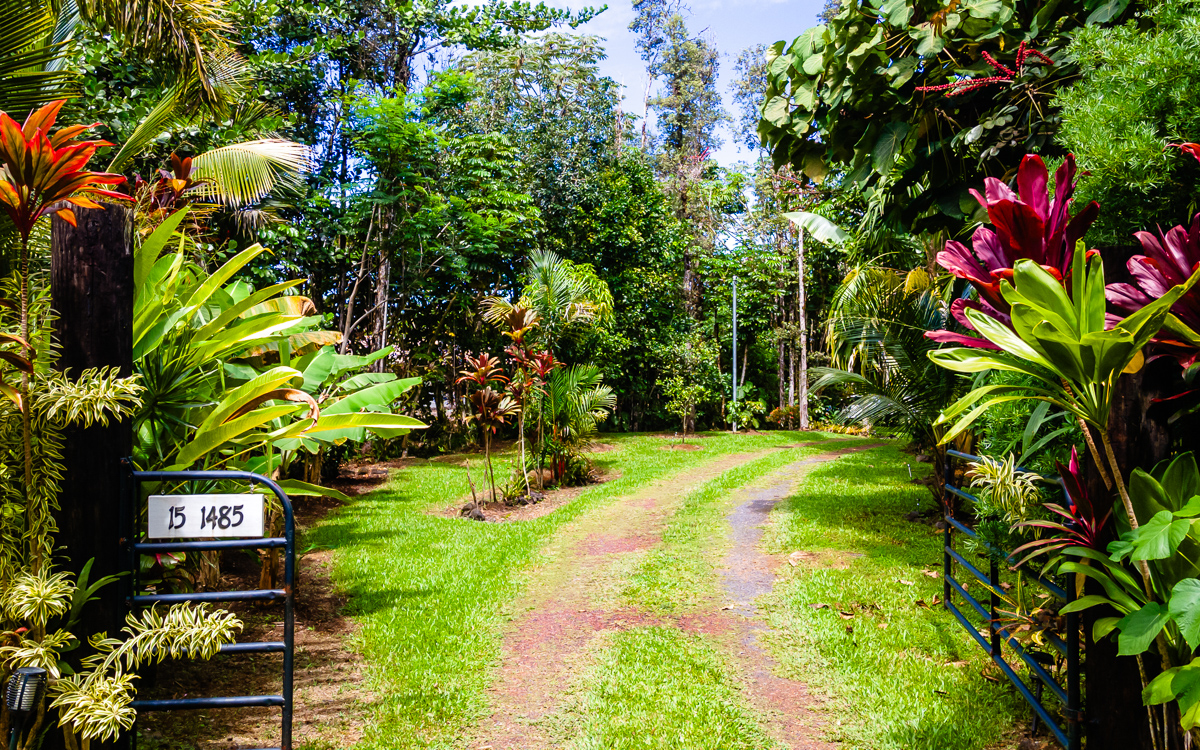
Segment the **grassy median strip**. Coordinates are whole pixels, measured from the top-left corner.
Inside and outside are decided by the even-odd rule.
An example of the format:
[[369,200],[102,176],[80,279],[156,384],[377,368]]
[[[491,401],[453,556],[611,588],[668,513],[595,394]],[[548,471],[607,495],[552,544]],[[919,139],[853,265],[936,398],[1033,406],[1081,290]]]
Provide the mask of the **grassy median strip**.
[[754,716],[746,708],[737,687],[729,679],[720,653],[703,639],[672,628],[645,627],[614,634],[595,671],[594,681],[577,710],[583,718],[578,736],[567,746],[571,750],[773,750],[780,747],[761,730]]

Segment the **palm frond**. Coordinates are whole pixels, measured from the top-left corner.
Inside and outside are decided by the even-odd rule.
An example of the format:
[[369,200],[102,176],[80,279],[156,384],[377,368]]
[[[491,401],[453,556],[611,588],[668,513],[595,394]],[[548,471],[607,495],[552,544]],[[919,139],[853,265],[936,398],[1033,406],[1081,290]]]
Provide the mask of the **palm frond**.
[[47,0],[0,0],[0,111],[5,111],[19,121],[31,110],[50,101],[76,95],[76,76],[71,72],[60,69],[68,38],[57,39],[59,17],[55,5]]
[[813,368],[815,392],[834,385],[845,387],[855,398],[837,417],[839,421],[873,423],[885,419],[898,423],[912,435],[926,436],[939,410],[950,401],[957,383],[929,360],[928,353],[940,346],[925,336],[927,331],[943,328],[948,309],[931,286],[909,284],[908,274],[869,265],[853,270],[834,294],[826,330],[834,368]]
[[[192,121],[198,111],[206,108],[204,98],[199,94],[200,84],[195,78],[185,78],[169,88],[158,102],[124,141],[106,170],[121,173],[129,161],[145,151],[153,141],[165,132]],[[210,55],[213,61],[209,68],[208,85],[221,96],[207,108],[232,117],[235,123],[244,127],[263,115],[264,105],[255,103],[230,109],[223,104],[238,97],[245,88],[250,73],[244,59],[231,50],[227,52],[219,51]]]
[[234,30],[224,0],[82,0],[79,9],[81,14],[101,30],[119,37],[129,46],[176,69],[176,81],[191,77],[199,83],[206,95],[216,95],[212,82],[211,58],[204,52],[228,47],[227,37]]
[[281,139],[265,139],[228,145],[197,155],[193,160],[193,178],[207,182],[199,189],[199,194],[215,199],[229,206],[245,206],[259,202],[278,187],[294,179],[310,166],[310,154],[307,147],[295,142]]

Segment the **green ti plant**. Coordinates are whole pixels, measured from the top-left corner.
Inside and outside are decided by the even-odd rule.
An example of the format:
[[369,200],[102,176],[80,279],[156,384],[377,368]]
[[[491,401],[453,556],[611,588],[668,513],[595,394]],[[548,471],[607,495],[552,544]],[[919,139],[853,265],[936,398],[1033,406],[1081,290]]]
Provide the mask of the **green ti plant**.
[[[1009,324],[1000,316],[969,308],[962,311],[968,324],[993,348],[955,348],[932,352],[929,357],[939,364],[959,373],[1005,370],[1029,375],[1031,385],[993,384],[975,388],[943,412],[938,421],[943,445],[962,433],[987,409],[999,403],[1032,398],[1058,407],[1080,421],[1093,459],[1109,489],[1116,489],[1123,512],[1116,520],[1130,531],[1108,556],[1069,534],[1044,547],[1073,559],[1059,565],[1058,571],[1091,578],[1104,587],[1105,597],[1085,596],[1068,606],[1067,612],[1107,603],[1123,614],[1122,618],[1101,618],[1093,635],[1098,638],[1118,630],[1121,654],[1139,654],[1155,646],[1165,670],[1176,667],[1181,654],[1195,647],[1185,630],[1200,602],[1184,597],[1191,584],[1171,583],[1150,560],[1173,557],[1185,540],[1191,509],[1179,503],[1150,517],[1138,513],[1134,498],[1151,489],[1136,470],[1131,477],[1136,486],[1127,488],[1109,435],[1109,417],[1116,383],[1123,373],[1137,371],[1144,362],[1143,350],[1167,323],[1170,308],[1200,280],[1200,269],[1110,327],[1106,325],[1104,277],[1100,254],[1077,248],[1071,257],[1068,273],[1054,272],[1028,258],[1015,261],[1010,278],[998,277],[997,292],[1008,308]],[[1166,731],[1149,712],[1152,735],[1158,737]],[[1161,702],[1161,682],[1156,693],[1147,693],[1146,700]],[[1124,563],[1135,565],[1140,581],[1125,570]],[[1099,436],[1103,452],[1097,447],[1091,431]],[[1076,537],[1092,535],[1075,530]]]

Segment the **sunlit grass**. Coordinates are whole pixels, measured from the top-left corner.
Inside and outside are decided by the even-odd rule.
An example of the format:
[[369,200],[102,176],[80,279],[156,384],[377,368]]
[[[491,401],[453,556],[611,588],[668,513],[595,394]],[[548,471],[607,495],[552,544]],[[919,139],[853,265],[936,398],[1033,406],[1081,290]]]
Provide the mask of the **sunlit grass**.
[[578,737],[567,746],[572,750],[680,750],[765,750],[779,747],[759,727],[753,715],[744,706],[745,701],[727,675],[720,654],[702,639],[671,628],[651,627],[616,633],[596,669],[594,683],[577,710],[583,718]]
[[[991,662],[945,609],[920,607],[942,593],[942,581],[923,572],[941,570],[940,533],[925,524],[908,522],[903,516],[920,505],[928,510],[933,500],[926,488],[910,484],[907,466],[913,460],[890,446],[844,457],[806,473],[796,495],[776,508],[766,542],[772,553],[817,552],[821,563],[798,566],[795,574],[778,583],[765,603],[776,632],[772,650],[787,675],[806,681],[814,692],[825,692],[834,699],[829,713],[834,738],[849,748],[924,750],[969,750],[992,745],[1027,714],[1027,707],[1008,685],[990,682],[980,674]],[[913,463],[914,472],[928,468]],[[840,611],[854,615],[845,620]]]
[[[400,470],[387,486],[352,503],[310,533],[306,543],[335,549],[335,580],[350,594],[350,613],[361,626],[355,642],[369,666],[368,683],[379,698],[364,745],[377,748],[458,747],[457,738],[486,711],[485,692],[499,655],[504,606],[519,592],[519,572],[532,563],[555,530],[590,507],[634,491],[651,482],[730,453],[758,451],[813,439],[793,433],[773,432],[760,435],[713,434],[701,440],[704,450],[692,452],[662,450],[663,438],[602,436],[619,449],[596,455],[597,464],[621,475],[618,479],[586,489],[577,500],[538,520],[497,525],[428,515],[426,509],[446,506],[468,492],[464,467],[445,462],[429,462]],[[479,486],[483,459],[472,458],[472,475]]]

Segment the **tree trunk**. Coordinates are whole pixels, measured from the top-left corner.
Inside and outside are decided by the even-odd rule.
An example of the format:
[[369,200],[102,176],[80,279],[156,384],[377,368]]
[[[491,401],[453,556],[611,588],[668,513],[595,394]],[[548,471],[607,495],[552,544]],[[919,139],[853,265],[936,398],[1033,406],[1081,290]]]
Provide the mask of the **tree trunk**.
[[799,426],[800,430],[809,430],[807,368],[806,294],[803,262],[804,250],[804,229],[798,229],[799,238],[797,252],[798,295],[797,308],[797,335],[799,340],[800,350],[799,372],[798,376]]
[[[55,216],[52,220],[51,290],[53,307],[58,314],[56,333],[61,349],[57,367],[77,377],[84,369],[112,366],[124,377],[133,374],[132,339],[134,289],[132,216],[125,208],[110,206],[104,209],[75,209],[77,228]],[[126,567],[122,544],[129,531],[121,526],[122,459],[132,453],[132,421],[127,419],[103,426],[71,427],[64,430],[63,464],[65,469],[61,484],[57,547],[69,553],[67,568],[77,573],[91,559],[90,581],[123,572]],[[85,605],[84,615],[74,634],[85,644],[90,636],[103,631],[114,637],[124,624],[125,596],[132,593],[126,576],[122,582],[102,588],[96,601]],[[47,734],[46,748],[63,746],[62,732],[55,728]],[[72,663],[92,652],[85,646],[71,654]],[[91,742],[91,748],[114,747],[114,743]]]
[[[391,260],[385,253],[380,259],[378,285],[376,291],[376,313],[375,346],[376,350],[386,346],[389,305]],[[375,361],[370,369],[375,372],[383,372],[387,363],[387,357]]]

